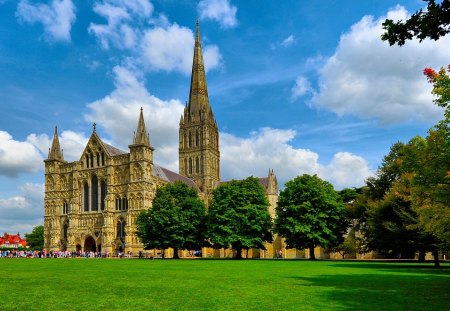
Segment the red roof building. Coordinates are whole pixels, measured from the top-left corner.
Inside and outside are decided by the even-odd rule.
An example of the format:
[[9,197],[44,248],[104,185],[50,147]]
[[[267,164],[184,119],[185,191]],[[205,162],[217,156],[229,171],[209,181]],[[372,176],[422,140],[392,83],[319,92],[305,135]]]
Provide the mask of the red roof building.
[[25,247],[27,243],[26,240],[21,238],[19,233],[16,234],[18,235],[11,235],[7,233],[4,233],[4,235],[0,237],[0,248],[14,248]]

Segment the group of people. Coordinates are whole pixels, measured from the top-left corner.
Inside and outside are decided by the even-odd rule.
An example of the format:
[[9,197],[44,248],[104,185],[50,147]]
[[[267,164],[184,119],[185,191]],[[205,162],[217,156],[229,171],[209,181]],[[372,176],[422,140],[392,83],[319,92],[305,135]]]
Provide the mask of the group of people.
[[74,252],[68,251],[42,251],[20,250],[4,250],[0,252],[0,258],[106,258],[111,257],[111,254],[107,252],[92,252],[72,251]]

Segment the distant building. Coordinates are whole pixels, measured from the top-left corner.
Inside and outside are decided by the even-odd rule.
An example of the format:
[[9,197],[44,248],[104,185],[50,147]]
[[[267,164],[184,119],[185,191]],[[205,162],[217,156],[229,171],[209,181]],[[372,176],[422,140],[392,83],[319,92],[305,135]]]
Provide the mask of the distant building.
[[13,235],[6,233],[4,233],[4,235],[0,237],[0,248],[19,248],[26,247],[27,243],[25,239],[20,238],[20,233],[17,233],[17,235]]

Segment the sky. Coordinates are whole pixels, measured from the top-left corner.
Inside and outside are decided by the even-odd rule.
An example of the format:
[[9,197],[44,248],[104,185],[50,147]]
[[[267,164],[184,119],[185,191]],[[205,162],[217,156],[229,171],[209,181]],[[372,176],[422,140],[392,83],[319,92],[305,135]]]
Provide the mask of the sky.
[[178,127],[184,104],[188,99],[196,20],[199,21],[210,102],[219,126],[221,159],[221,176],[222,180],[267,176],[269,169],[274,169],[281,189],[288,180],[305,173],[317,175],[333,184],[336,189],[363,186],[365,179],[374,174],[394,142],[406,142],[416,135],[423,136],[444,114],[432,103],[431,88],[422,72],[425,67],[439,68],[450,64],[450,36],[436,41],[411,41],[400,48],[381,41],[382,23],[386,18],[403,19],[426,5],[423,1],[369,0],[365,1],[335,0],[312,1],[162,0],[59,0],[42,1],[21,0],[0,0],[0,232],[25,233],[43,222],[44,166],[54,129],[58,125],[60,143],[67,161],[78,161],[95,124],[101,140],[127,151],[137,125],[140,107],[143,107],[156,164],[178,172]]

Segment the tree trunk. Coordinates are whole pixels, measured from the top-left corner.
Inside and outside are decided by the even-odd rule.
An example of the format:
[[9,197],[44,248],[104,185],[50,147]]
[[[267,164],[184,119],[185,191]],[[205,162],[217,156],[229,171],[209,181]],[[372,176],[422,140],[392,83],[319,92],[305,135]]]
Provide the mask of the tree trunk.
[[180,259],[178,252],[178,248],[175,248],[174,246],[173,253],[174,251],[173,258],[174,259]]
[[310,258],[308,259],[313,260],[317,259],[315,257],[314,248],[315,248],[313,244],[312,243],[309,247]]
[[242,248],[236,248],[236,258],[234,259],[242,259]]
[[438,251],[436,250],[433,251],[434,264],[435,268],[440,268],[439,257]]
[[419,251],[418,260],[420,262],[425,262],[425,258],[426,254],[425,251]]

